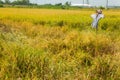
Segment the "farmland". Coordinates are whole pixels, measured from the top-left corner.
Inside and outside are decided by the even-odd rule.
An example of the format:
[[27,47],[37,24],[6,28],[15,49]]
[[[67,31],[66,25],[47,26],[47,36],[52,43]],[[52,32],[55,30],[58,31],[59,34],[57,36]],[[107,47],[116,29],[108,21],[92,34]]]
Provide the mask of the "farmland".
[[92,20],[90,16],[92,14],[96,11],[92,9],[69,10],[44,9],[39,9],[17,8],[0,8],[0,79],[3,80],[120,80],[120,43],[120,10],[103,10],[103,14],[105,15],[105,18],[100,20],[99,27],[97,32],[91,28],[91,24]]

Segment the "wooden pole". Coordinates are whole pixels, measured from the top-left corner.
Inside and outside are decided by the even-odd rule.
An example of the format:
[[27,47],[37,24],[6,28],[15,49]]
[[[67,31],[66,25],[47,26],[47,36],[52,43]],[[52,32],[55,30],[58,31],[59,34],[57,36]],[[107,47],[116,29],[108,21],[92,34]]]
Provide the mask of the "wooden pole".
[[108,9],[108,0],[106,0],[106,9]]
[[98,44],[97,39],[98,41],[97,36],[97,30],[98,32],[97,26],[95,30],[96,30],[96,40],[95,51],[95,55],[93,56],[97,56],[98,54]]
[[89,0],[87,0],[87,4],[89,5]]
[[83,1],[83,6],[84,4],[84,0]]

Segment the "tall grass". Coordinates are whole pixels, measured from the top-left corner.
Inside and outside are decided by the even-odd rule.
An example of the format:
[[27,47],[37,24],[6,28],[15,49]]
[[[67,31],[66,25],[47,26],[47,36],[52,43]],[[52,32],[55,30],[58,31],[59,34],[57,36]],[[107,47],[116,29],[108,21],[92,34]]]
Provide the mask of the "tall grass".
[[94,29],[93,28],[92,30],[90,25],[92,20],[89,16],[95,11],[90,10],[86,11],[87,10],[82,10],[78,11],[74,10],[59,10],[37,9],[30,9],[4,8],[0,8],[0,64],[0,79],[3,80],[119,80],[120,78],[120,58],[119,60],[120,52],[120,47],[119,24],[120,18],[118,17],[120,12],[115,10],[104,11],[104,13],[106,17],[100,21],[99,28],[97,35]]

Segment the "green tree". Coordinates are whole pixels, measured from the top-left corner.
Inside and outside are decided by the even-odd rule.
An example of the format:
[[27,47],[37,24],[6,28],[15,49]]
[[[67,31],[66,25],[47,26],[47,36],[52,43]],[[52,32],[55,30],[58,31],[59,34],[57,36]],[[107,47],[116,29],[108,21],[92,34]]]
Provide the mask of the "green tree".
[[19,5],[29,5],[30,3],[30,1],[28,0],[16,0],[12,2],[12,4]]
[[28,0],[16,0],[12,2],[13,4],[18,5],[29,5],[30,3],[30,1]]
[[71,4],[72,3],[67,1],[65,4],[65,6],[70,6]]
[[56,4],[54,5],[56,6],[62,6],[62,3],[58,3]]
[[10,0],[5,0],[5,4],[10,4],[11,3]]
[[0,4],[1,4],[5,3],[1,0],[0,0]]
[[63,6],[63,9],[69,9],[71,4],[72,3],[67,1]]

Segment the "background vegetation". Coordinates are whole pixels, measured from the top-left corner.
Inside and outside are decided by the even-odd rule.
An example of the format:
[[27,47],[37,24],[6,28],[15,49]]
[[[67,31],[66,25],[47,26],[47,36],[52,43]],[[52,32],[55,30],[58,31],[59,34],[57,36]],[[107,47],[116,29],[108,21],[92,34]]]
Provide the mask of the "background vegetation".
[[75,8],[81,8],[79,7],[74,7],[70,6],[71,4],[71,2],[66,2],[65,4],[59,3],[53,4],[55,5],[51,4],[47,4],[39,5],[41,4],[30,3],[30,1],[28,0],[13,0],[15,1],[6,0],[2,1],[4,0],[0,0],[0,7],[9,7],[22,8],[42,8],[55,9],[68,9],[72,8],[70,9]]
[[120,38],[119,34],[120,26],[120,10],[104,10],[105,18],[100,20],[99,26],[99,30],[97,32],[90,27],[92,20],[90,16],[93,12],[94,14],[94,10],[90,10],[85,9],[79,10],[64,10],[42,9],[10,8],[0,8],[0,79],[3,80],[119,80],[120,78],[120,51]]
[[[116,5],[112,6],[109,6],[111,5],[107,6],[108,4],[109,3],[106,4],[107,8],[105,6],[73,6],[72,7],[71,2],[68,1],[63,4],[63,3],[49,4],[43,4],[31,3],[30,0],[11,0],[13,1],[9,0],[0,0],[0,7],[6,7],[4,8],[8,7],[7,8],[13,7],[11,8],[42,8],[46,9],[44,8],[49,9],[74,9],[89,8],[95,8],[106,9],[104,8],[108,9],[108,8],[113,9],[111,8],[115,9],[113,8],[117,9],[115,8],[119,9],[120,7],[120,6],[114,6]],[[89,4],[89,0],[87,0],[86,4],[90,5]]]

